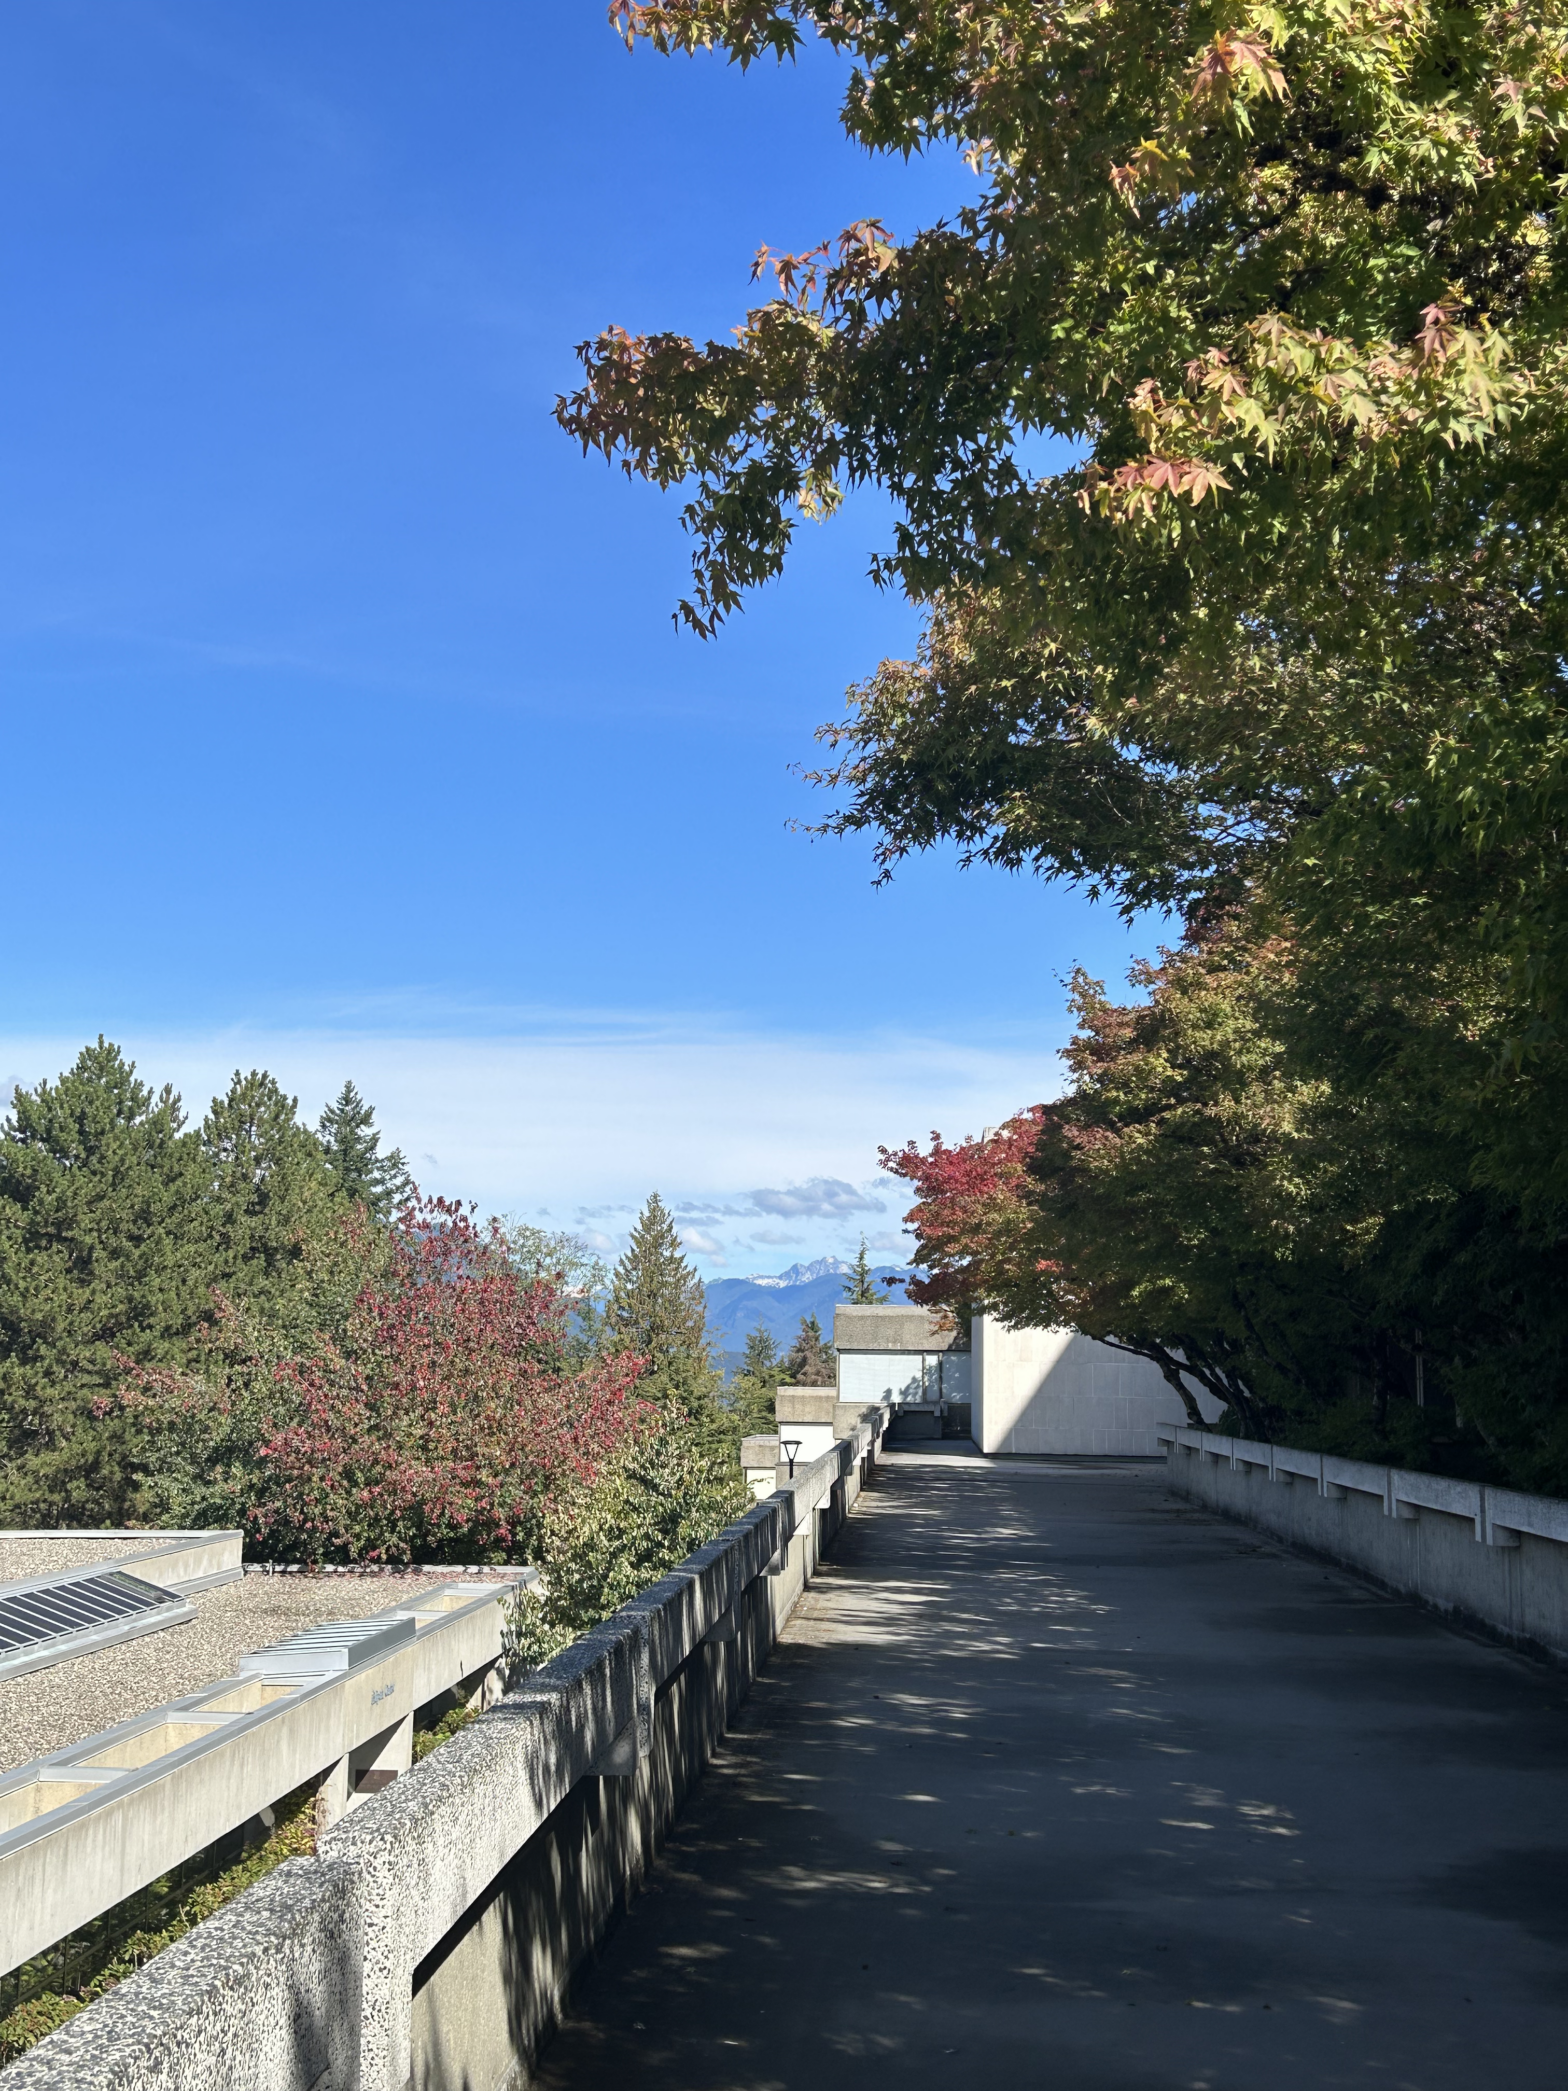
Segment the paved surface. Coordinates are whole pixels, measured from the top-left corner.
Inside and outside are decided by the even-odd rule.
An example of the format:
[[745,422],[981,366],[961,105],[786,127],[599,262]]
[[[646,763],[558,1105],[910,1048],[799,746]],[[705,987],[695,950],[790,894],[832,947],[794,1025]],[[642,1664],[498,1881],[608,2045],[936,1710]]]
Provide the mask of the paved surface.
[[880,1469],[641,1896],[579,1985],[572,2015],[541,2060],[548,2091],[799,2091],[1050,2086],[1052,2091],[1303,2091],[1364,2084],[1394,2091],[1557,2090],[1568,2078],[1568,1678],[1476,1640],[1175,1498],[1150,1469],[1107,1473],[899,1456]]

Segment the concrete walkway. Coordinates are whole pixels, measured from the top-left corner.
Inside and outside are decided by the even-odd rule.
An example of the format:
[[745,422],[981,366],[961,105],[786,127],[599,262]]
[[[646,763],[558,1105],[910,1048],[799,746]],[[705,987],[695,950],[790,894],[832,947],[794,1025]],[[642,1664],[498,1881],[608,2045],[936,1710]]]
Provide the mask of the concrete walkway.
[[542,2058],[540,2080],[557,2091],[807,2091],[1038,2086],[1057,2091],[1304,2091],[1358,2084],[1404,2091],[1556,2091],[1568,2078],[1568,1680],[1178,1501],[1154,1468],[1098,1472],[902,1455],[881,1468],[639,1899],[578,1987],[573,2014]]

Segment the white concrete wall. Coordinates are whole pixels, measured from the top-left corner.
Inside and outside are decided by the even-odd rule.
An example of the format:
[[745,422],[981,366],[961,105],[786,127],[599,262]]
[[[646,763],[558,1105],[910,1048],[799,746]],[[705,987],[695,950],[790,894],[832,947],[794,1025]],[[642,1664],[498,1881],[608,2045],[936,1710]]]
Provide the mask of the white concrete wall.
[[1153,1364],[1066,1329],[1010,1329],[987,1315],[973,1322],[974,1387],[972,1433],[983,1453],[1158,1455],[1157,1425],[1186,1422],[1184,1406]]

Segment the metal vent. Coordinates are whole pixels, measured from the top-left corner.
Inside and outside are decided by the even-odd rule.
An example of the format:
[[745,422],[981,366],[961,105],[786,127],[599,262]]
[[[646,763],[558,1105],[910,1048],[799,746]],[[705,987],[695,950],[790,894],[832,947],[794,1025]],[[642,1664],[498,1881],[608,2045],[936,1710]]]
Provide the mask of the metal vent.
[[28,1672],[105,1645],[190,1618],[195,1609],[179,1595],[104,1563],[94,1567],[0,1586],[0,1677]]

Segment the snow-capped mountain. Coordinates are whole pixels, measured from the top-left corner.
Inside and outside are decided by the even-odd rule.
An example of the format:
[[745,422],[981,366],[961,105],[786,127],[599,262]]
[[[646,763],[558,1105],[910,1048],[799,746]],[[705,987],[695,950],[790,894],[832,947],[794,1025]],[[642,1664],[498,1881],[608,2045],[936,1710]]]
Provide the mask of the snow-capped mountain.
[[832,1256],[825,1256],[806,1263],[797,1263],[777,1275],[751,1274],[740,1282],[772,1288],[781,1288],[809,1282],[822,1278],[848,1273],[853,1267],[848,1261]]
[[[737,1358],[751,1329],[759,1324],[769,1330],[781,1350],[787,1350],[796,1337],[801,1317],[815,1313],[826,1336],[831,1340],[834,1308],[843,1302],[845,1276],[853,1267],[841,1258],[828,1256],[795,1265],[782,1273],[706,1281],[705,1288],[709,1334],[716,1350],[731,1364]],[[897,1302],[903,1299],[903,1283],[911,1274],[908,1266],[879,1265],[873,1268],[874,1278],[893,1281],[892,1299]]]

